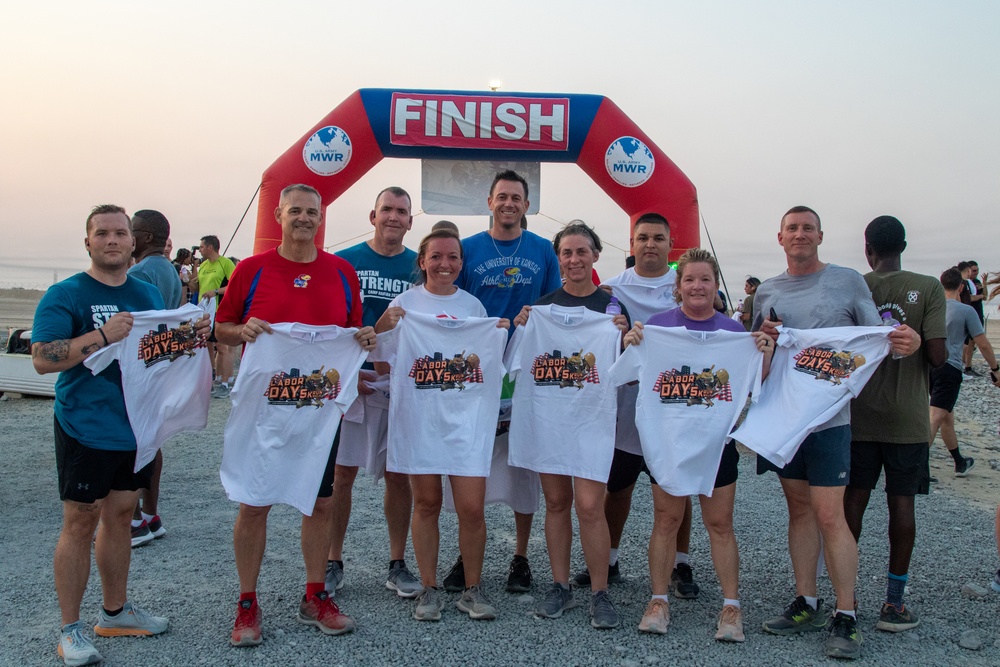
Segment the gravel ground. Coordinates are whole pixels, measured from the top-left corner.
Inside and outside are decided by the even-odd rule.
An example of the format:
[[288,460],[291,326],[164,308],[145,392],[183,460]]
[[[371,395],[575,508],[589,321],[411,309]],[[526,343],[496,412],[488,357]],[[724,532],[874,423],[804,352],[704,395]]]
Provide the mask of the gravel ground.
[[[439,624],[412,621],[412,602],[399,599],[384,587],[387,544],[379,487],[359,476],[346,548],[346,585],[337,598],[345,611],[356,618],[360,629],[344,637],[328,637],[294,620],[304,575],[298,544],[298,515],[288,507],[276,507],[270,518],[270,536],[258,592],[264,614],[264,644],[254,649],[233,649],[228,644],[238,586],[230,539],[237,507],[226,499],[218,479],[222,434],[230,402],[214,400],[208,431],[176,438],[166,444],[161,506],[167,537],[133,551],[129,597],[153,612],[170,617],[171,629],[159,638],[94,639],[109,665],[326,665],[547,664],[632,666],[669,661],[695,665],[810,665],[831,662],[823,657],[821,633],[786,639],[763,634],[760,623],[781,610],[793,597],[792,572],[786,549],[786,510],[774,475],[755,476],[753,456],[741,456],[736,522],[742,560],[742,590],[747,640],[743,645],[721,644],[711,639],[722,598],[711,565],[707,538],[696,511],[692,556],[702,595],[695,601],[672,600],[673,623],[666,636],[644,636],[635,629],[649,595],[644,546],[652,524],[648,479],[640,480],[621,552],[624,583],[611,588],[623,622],[616,631],[596,631],[588,626],[585,591],[576,592],[582,606],[553,621],[531,616],[533,597],[502,592],[514,534],[511,512],[501,507],[487,508],[488,541],[484,583],[501,613],[495,622],[473,622],[449,604]],[[941,491],[918,500],[918,534],[907,600],[924,621],[918,629],[895,636],[873,630],[884,591],[886,560],[886,514],[881,493],[874,493],[862,541],[859,583],[860,623],[865,638],[861,664],[994,665],[1000,663],[996,593],[965,600],[961,587],[969,582],[987,588],[997,563],[991,511]],[[0,490],[0,551],[4,556],[0,579],[0,665],[60,665],[56,652],[59,618],[52,582],[52,556],[61,523],[52,444],[50,399],[0,400],[2,480]],[[549,580],[540,512],[529,551],[536,578],[533,594],[542,596]],[[454,516],[442,516],[441,579],[457,552]],[[95,620],[101,596],[95,567],[83,601],[84,619]],[[995,400],[980,415],[959,416],[995,425],[998,413]],[[960,648],[962,634],[982,644],[980,651]],[[828,580],[822,579],[819,593],[829,600],[833,596]],[[583,565],[578,546],[574,551],[574,569]],[[417,571],[411,551],[407,562]]]

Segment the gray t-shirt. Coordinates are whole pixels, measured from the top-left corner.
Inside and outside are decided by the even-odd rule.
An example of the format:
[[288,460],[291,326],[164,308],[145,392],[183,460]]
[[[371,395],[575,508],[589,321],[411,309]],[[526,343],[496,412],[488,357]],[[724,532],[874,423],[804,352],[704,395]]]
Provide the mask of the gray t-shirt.
[[[798,329],[807,329],[850,326],[877,326],[883,323],[867,285],[862,276],[852,269],[828,263],[824,268],[812,274],[797,276],[790,275],[786,272],[763,282],[757,290],[754,301],[753,330],[758,330],[772,307],[786,327]],[[833,419],[813,430],[818,431],[850,423],[850,407],[848,403]]]
[[162,296],[166,309],[173,309],[179,307],[182,293],[182,286],[178,272],[170,261],[162,255],[149,255],[128,270],[128,275],[151,284],[155,286]]
[[963,370],[962,352],[966,337],[975,337],[984,333],[983,326],[979,319],[975,309],[954,299],[948,298],[946,305],[947,350],[948,354],[947,363],[959,370]]

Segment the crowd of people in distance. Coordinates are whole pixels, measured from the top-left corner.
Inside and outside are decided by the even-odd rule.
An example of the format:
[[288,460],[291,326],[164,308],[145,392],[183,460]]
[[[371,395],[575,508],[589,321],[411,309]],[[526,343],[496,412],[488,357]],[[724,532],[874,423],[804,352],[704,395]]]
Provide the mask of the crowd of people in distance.
[[[414,620],[440,621],[450,592],[457,610],[475,620],[494,620],[499,612],[483,582],[487,504],[502,503],[513,512],[516,533],[504,587],[511,594],[537,590],[528,550],[535,512],[545,503],[546,586],[533,605],[536,617],[555,620],[578,605],[577,591],[586,589],[586,621],[599,631],[617,628],[626,620],[643,633],[666,634],[671,623],[671,597],[691,599],[702,593],[689,556],[693,498],[698,497],[721,595],[713,638],[723,642],[746,642],[740,595],[740,557],[734,517],[740,441],[757,454],[757,474],[775,472],[788,508],[788,545],[795,591],[786,609],[763,621],[762,631],[776,636],[823,632],[826,656],[853,660],[861,655],[862,634],[857,619],[858,540],[871,494],[883,474],[889,513],[886,591],[875,628],[889,633],[910,630],[921,622],[904,598],[916,532],[915,498],[930,491],[929,450],[939,430],[961,477],[975,464],[958,450],[953,411],[964,376],[976,380],[971,354],[979,349],[998,388],[1000,369],[983,328],[982,306],[990,280],[979,281],[977,264],[966,262],[934,278],[902,270],[905,228],[894,216],[877,216],[864,230],[868,274],[819,260],[824,233],[819,215],[807,206],[793,206],[778,220],[777,235],[788,270],[767,280],[747,277],[743,302],[728,314],[716,257],[700,248],[687,249],[672,267],[671,222],[652,210],[638,217],[631,230],[629,267],[602,283],[593,269],[604,247],[597,233],[580,219],[570,222],[550,240],[525,229],[529,183],[510,170],[498,173],[486,194],[492,226],[463,239],[454,223],[438,221],[413,250],[403,244],[413,225],[411,196],[399,186],[379,191],[369,216],[373,237],[332,255],[314,244],[325,217],[321,195],[307,184],[287,185],[273,214],[282,238],[278,247],[237,262],[221,255],[219,237],[206,234],[197,248],[180,248],[171,262],[169,221],[157,211],[97,206],[85,220],[91,268],[50,288],[36,311],[31,350],[38,373],[57,372],[54,433],[64,522],[55,554],[55,583],[62,620],[58,651],[68,666],[103,660],[80,618],[94,533],[103,602],[93,631],[101,637],[163,634],[170,623],[133,603],[126,594],[130,549],[167,534],[156,507],[163,453],[141,465],[142,444],[125,403],[137,395],[154,416],[163,397],[134,387],[124,359],[93,373],[84,362],[143,334],[132,313],[197,313],[184,323],[209,350],[213,382],[197,388],[198,399],[231,398],[220,476],[228,498],[240,504],[233,531],[238,592],[229,642],[238,648],[261,644],[263,613],[257,594],[271,506],[282,502],[300,510],[305,579],[296,619],[330,636],[352,632],[356,623],[336,602],[337,593],[350,579],[343,562],[358,471],[383,481],[388,554],[363,554],[364,559],[386,558],[384,588],[412,602]],[[611,590],[622,578],[619,550],[640,475],[649,478],[654,514],[648,545],[649,599],[639,619],[623,619]],[[795,406],[779,442],[757,443],[754,416],[777,402]],[[441,509],[458,515],[458,543],[442,545],[456,559],[439,580]],[[822,554],[835,597],[828,608],[818,596],[817,573]],[[574,511],[586,569],[571,573]],[[170,369],[199,358],[197,349],[172,349]],[[404,559],[411,539],[417,572]],[[233,357],[242,354],[237,383]]]

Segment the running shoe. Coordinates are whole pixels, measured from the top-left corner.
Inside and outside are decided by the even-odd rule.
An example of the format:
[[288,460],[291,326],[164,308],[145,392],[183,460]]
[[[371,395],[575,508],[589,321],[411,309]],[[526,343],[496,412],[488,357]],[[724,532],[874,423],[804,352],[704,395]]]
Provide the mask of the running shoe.
[[563,612],[578,606],[571,589],[567,585],[566,587],[553,583],[552,587],[547,592],[544,599],[535,604],[534,613],[537,617],[554,619],[561,617]]
[[522,593],[530,591],[532,583],[532,575],[529,563],[527,558],[519,555],[515,555],[510,563],[508,576],[505,589],[509,592]]
[[961,478],[966,477],[971,469],[974,467],[975,462],[972,457],[963,457],[962,464],[956,463],[955,470],[955,476]]
[[612,629],[618,627],[620,622],[619,615],[606,589],[592,593],[589,612],[591,619],[590,623],[593,628],[600,629]]
[[460,554],[458,558],[446,576],[443,582],[444,589],[449,592],[461,592],[465,590],[465,584],[464,565]]
[[461,611],[468,614],[472,619],[481,620],[494,620],[496,617],[496,611],[491,602],[479,585],[468,588],[464,590],[462,595],[456,603],[456,607]]
[[826,620],[819,611],[822,607],[823,600],[818,600],[817,609],[813,609],[806,601],[803,596],[799,596],[786,607],[782,614],[764,622],[762,627],[767,632],[778,635],[788,635],[823,630],[826,626]]
[[640,632],[656,634],[666,634],[670,622],[670,614],[668,601],[654,597],[648,604],[638,627]]
[[408,570],[403,560],[396,560],[391,563],[385,585],[387,589],[395,591],[398,597],[409,599],[417,597],[423,589],[423,587],[419,580]]
[[297,618],[303,624],[315,626],[325,634],[332,635],[341,635],[355,630],[355,622],[346,615],[340,612],[339,608],[325,590],[308,598],[303,595]]
[[261,631],[261,624],[262,616],[260,608],[256,600],[243,600],[237,604],[237,613],[230,639],[230,644],[235,647],[245,647],[258,645],[262,642]]
[[231,390],[229,386],[222,384],[220,384],[212,390],[211,394],[212,398],[220,398],[222,399],[230,397]]
[[131,547],[134,548],[147,544],[155,539],[155,537],[151,531],[147,522],[144,519],[139,526],[133,526],[131,529]]
[[1000,569],[998,569],[991,583],[991,588],[996,592],[1000,592]]
[[157,514],[152,519],[147,522],[148,528],[153,537],[157,539],[164,537],[167,532],[163,526],[160,518]]
[[[589,569],[586,568],[573,577],[572,584],[577,587],[587,587],[591,586],[591,579]],[[608,572],[608,584],[614,584],[621,583],[623,579],[620,573],[620,560],[613,565],[609,565]]]
[[901,610],[886,601],[882,607],[876,629],[888,632],[900,632],[917,627],[920,623],[918,616],[904,605]]
[[114,616],[107,615],[103,608],[99,611],[98,622],[94,627],[95,634],[103,637],[126,636],[145,636],[161,634],[168,629],[168,618],[153,616],[133,603],[126,601],[121,612]]
[[325,589],[331,596],[335,596],[336,591],[341,589],[344,585],[344,571],[342,561],[336,561],[328,560],[325,575]]
[[444,601],[436,587],[424,587],[417,596],[416,601],[417,603],[413,614],[413,618],[418,621],[439,621],[441,618],[441,613],[444,607]]
[[826,641],[826,656],[845,659],[855,659],[860,657],[862,640],[861,634],[857,627],[857,619],[842,613],[837,613],[831,622],[829,635]]
[[719,617],[715,637],[716,640],[729,642],[745,642],[745,637],[742,619],[742,613],[741,609],[732,605],[724,605]]
[[693,599],[697,598],[700,589],[697,583],[693,579],[693,571],[689,564],[685,563],[679,563],[673,570],[671,577],[671,582],[675,596],[682,599]]
[[73,667],[94,664],[102,661],[103,657],[90,640],[84,633],[84,626],[82,620],[63,626],[58,647],[58,654],[63,658],[66,665]]

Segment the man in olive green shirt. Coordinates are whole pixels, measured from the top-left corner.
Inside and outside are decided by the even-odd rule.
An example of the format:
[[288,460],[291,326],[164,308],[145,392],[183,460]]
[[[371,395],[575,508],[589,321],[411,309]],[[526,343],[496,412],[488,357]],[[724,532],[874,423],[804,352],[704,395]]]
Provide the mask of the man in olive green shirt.
[[946,359],[945,295],[939,281],[931,277],[901,270],[901,254],[906,247],[904,226],[893,216],[881,216],[871,222],[865,232],[865,253],[872,272],[864,276],[879,312],[886,324],[905,324],[917,331],[923,342],[919,352],[900,359],[886,358],[852,404],[851,415],[852,438],[850,480],[844,499],[846,519],[856,539],[860,537],[865,507],[884,467],[886,478],[885,487],[889,513],[889,549],[887,593],[876,628],[891,632],[908,630],[920,624],[917,615],[902,603],[915,536],[914,497],[929,491],[929,457],[927,444],[930,428],[928,405],[930,367],[942,366]]

